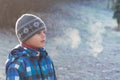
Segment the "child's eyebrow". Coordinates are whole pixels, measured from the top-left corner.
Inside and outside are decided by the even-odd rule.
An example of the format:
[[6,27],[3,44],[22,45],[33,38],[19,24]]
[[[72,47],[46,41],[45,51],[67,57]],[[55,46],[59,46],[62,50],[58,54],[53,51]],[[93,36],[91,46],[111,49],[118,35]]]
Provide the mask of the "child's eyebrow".
[[43,30],[38,31],[37,34],[38,34],[43,31],[44,32],[45,32],[47,31],[43,29]]

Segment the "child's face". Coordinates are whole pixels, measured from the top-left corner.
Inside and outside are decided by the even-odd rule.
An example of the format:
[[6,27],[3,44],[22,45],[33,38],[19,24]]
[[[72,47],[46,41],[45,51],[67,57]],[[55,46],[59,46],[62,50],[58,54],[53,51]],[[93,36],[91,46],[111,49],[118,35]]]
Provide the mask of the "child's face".
[[34,47],[39,48],[44,47],[46,40],[46,30],[44,29],[42,30],[41,30],[38,32],[25,42],[26,43],[29,45],[33,46]]

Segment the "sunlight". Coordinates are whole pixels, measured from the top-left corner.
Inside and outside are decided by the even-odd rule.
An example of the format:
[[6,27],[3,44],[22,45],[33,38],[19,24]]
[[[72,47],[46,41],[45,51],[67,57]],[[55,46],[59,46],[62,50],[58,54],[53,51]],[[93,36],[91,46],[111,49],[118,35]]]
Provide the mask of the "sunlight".
[[79,34],[79,30],[71,28],[69,28],[68,30],[67,28],[66,35],[70,38],[71,42],[70,45],[71,43],[71,48],[73,48],[73,49],[78,47],[79,46],[81,42],[81,38]]
[[103,27],[101,22],[97,22],[93,23],[90,27],[90,31],[91,37],[89,39],[88,44],[90,47],[90,51],[94,57],[98,57],[96,56],[103,51],[102,41],[103,43],[102,35],[105,31],[104,27]]

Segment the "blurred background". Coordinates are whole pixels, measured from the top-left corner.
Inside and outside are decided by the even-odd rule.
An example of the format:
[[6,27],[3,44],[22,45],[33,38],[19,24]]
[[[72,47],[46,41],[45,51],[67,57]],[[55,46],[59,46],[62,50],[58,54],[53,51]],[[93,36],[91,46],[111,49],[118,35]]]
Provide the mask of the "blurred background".
[[[69,3],[73,3],[73,4],[78,2],[78,5],[84,4],[86,5],[90,5],[95,7],[99,7],[105,9],[112,9],[116,0],[104,0],[100,2],[100,0],[28,0],[30,1],[26,0],[17,1],[15,0],[10,1],[8,0],[0,0],[0,26],[2,27],[6,26],[7,27],[14,26],[15,22],[20,15],[24,13],[30,13],[34,12],[38,13],[42,12],[49,13],[54,9],[52,7],[56,8],[56,11],[59,11],[58,8],[54,7],[55,5],[63,3],[66,5],[71,4]],[[97,4],[93,2],[98,2]],[[62,4],[61,7],[63,7]]]
[[0,0],[0,54],[0,80],[5,80],[5,62],[10,51],[13,48],[19,43],[16,36],[15,37],[15,33],[14,29],[16,20],[23,14],[26,13],[31,13],[37,15],[42,18],[45,22],[48,29],[47,34],[47,39],[46,46],[45,46],[49,54],[53,60],[55,67],[58,80],[120,80],[120,44],[120,32],[117,28],[117,24],[116,19],[113,19],[113,16],[116,9],[116,5],[120,5],[116,1],[120,2],[119,0],[18,0]]

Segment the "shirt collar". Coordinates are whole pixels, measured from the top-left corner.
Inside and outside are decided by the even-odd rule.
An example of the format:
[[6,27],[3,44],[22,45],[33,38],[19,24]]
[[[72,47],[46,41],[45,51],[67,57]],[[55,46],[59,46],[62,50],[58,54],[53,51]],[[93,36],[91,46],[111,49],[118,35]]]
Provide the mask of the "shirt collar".
[[25,43],[20,44],[24,47],[32,49],[35,49],[37,52],[39,48],[37,48]]

